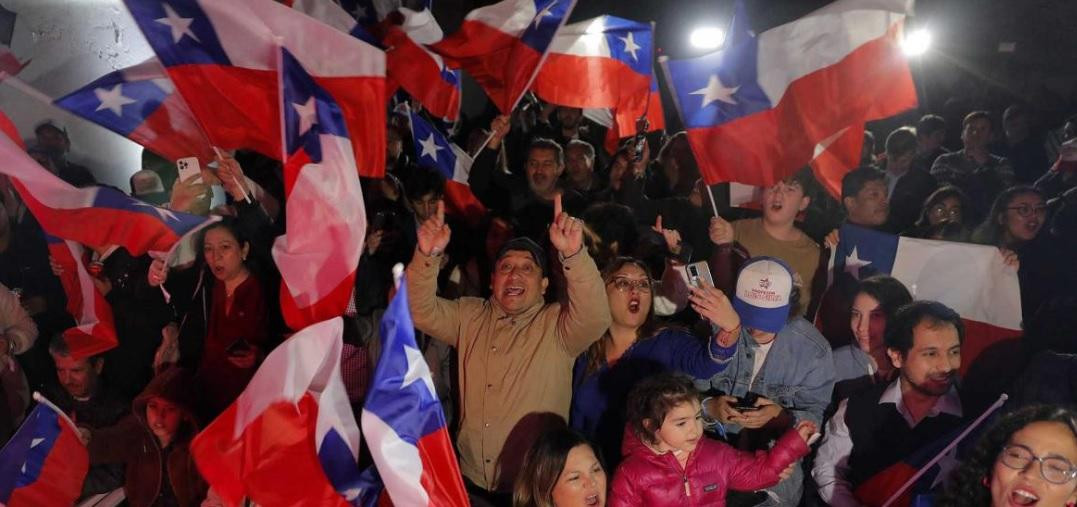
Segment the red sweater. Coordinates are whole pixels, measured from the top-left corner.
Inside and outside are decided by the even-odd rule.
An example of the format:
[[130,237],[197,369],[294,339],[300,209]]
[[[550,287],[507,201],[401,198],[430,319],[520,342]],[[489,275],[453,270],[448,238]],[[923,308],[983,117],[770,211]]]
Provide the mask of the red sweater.
[[759,451],[752,453],[737,450],[719,441],[703,438],[689,457],[683,470],[672,453],[658,454],[641,442],[637,436],[626,431],[622,452],[628,457],[621,463],[615,474],[609,503],[610,507],[635,506],[659,507],[666,506],[724,506],[727,489],[753,491],[772,486],[780,482],[779,473],[810,451],[807,445],[795,430],[789,430],[769,452]]

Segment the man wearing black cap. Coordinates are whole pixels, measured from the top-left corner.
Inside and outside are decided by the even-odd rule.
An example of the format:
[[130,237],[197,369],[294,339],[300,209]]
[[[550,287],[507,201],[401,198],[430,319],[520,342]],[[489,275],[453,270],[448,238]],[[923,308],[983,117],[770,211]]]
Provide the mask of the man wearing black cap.
[[461,397],[461,425],[457,441],[462,471],[477,501],[493,501],[496,506],[505,502],[512,485],[526,451],[545,428],[567,418],[571,396],[571,371],[575,358],[608,329],[611,319],[604,287],[599,271],[583,246],[581,221],[563,212],[559,196],[554,199],[554,222],[549,228],[549,240],[558,253],[567,287],[568,303],[545,303],[542,297],[548,286],[545,253],[534,241],[522,237],[510,241],[499,251],[492,273],[492,295],[489,299],[467,298],[448,300],[435,296],[439,259],[449,242],[451,232],[444,222],[444,204],[438,203],[437,212],[419,227],[416,252],[406,272],[412,317],[417,329],[457,347]]

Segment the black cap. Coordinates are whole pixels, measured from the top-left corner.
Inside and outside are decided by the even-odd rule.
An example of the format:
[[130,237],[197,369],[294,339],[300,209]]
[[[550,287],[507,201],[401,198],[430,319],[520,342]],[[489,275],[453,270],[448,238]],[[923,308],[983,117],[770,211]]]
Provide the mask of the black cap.
[[495,259],[494,265],[510,251],[525,251],[531,254],[533,260],[540,268],[543,276],[546,276],[547,269],[545,252],[539,245],[529,238],[525,237],[517,237],[505,243],[499,251]]

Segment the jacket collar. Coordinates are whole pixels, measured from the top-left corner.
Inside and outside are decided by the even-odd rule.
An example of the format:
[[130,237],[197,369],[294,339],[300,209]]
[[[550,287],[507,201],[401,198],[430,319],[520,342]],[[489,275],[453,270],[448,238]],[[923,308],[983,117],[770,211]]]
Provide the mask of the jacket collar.
[[[937,399],[935,404],[929,411],[926,417],[934,417],[944,413],[957,417],[963,417],[962,402],[955,386],[951,386],[949,391],[945,394]],[[912,417],[904,405],[901,388],[903,380],[900,376],[890,384],[883,393],[878,403],[881,405],[887,403],[894,404],[898,412],[906,421],[910,427],[914,426]]]

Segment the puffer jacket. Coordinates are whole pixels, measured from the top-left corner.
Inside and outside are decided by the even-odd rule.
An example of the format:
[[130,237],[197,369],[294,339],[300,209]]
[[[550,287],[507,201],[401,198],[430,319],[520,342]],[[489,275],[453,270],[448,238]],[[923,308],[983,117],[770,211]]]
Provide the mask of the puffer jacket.
[[[132,414],[113,427],[93,432],[88,447],[91,464],[112,463],[125,463],[125,493],[129,504],[134,507],[149,507],[157,501],[166,479],[180,507],[197,507],[206,496],[207,485],[200,475],[189,450],[190,441],[199,429],[191,409],[190,388],[192,380],[188,372],[180,368],[172,368],[158,374],[133,402]],[[160,397],[181,407],[183,419],[167,453],[161,447],[146,421],[146,406],[152,397]]]
[[611,507],[643,506],[652,507],[672,506],[683,507],[712,506],[725,507],[727,490],[753,491],[773,486],[780,481],[780,472],[810,452],[808,446],[795,430],[789,430],[769,452],[759,451],[752,453],[737,450],[727,444],[704,437],[690,455],[683,470],[673,453],[658,454],[648,447],[629,429],[625,435],[622,452],[627,456],[615,473],[609,503]]

